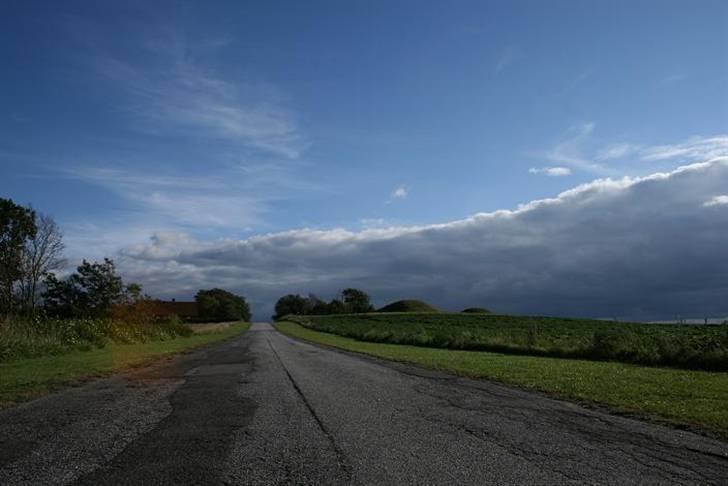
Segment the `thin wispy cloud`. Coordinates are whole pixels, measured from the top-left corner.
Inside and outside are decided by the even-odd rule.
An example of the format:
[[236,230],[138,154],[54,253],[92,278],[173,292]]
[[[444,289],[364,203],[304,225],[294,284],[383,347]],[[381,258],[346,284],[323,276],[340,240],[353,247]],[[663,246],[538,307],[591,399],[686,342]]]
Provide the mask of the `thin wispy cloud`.
[[[151,49],[156,62],[148,64],[127,61],[103,54],[96,54],[89,60],[96,72],[128,96],[122,103],[125,111],[138,119],[139,127],[153,134],[176,134],[223,139],[228,142],[278,156],[296,159],[309,144],[299,131],[293,113],[280,103],[281,95],[272,86],[227,80],[199,64],[187,53],[184,38],[175,37],[173,41],[147,41],[142,44]],[[225,43],[218,43],[216,47],[224,47]]]
[[578,73],[568,84],[568,88],[574,88],[591,78],[597,73],[598,69],[597,67],[590,67]]
[[[665,163],[673,163],[686,164],[728,156],[728,135],[718,135],[707,137],[693,137],[681,143],[661,145],[650,145],[625,142],[608,144],[600,147],[593,136],[596,126],[593,121],[571,127],[563,138],[549,149],[539,153],[530,153],[532,157],[540,158],[559,165],[554,167],[568,169],[572,174],[576,171],[602,176],[613,176],[642,174],[650,170],[666,170]],[[550,174],[548,170],[551,166],[540,168],[532,168],[528,171],[533,174],[558,175],[569,175],[558,170]]]
[[161,173],[136,172],[114,168],[80,166],[60,171],[64,177],[80,180],[103,188],[126,200],[133,207],[139,207],[144,213],[143,220],[149,222],[165,221],[168,226],[193,226],[231,228],[248,226],[259,222],[261,213],[266,210],[260,199],[240,192],[233,181],[221,175],[213,175],[193,178]]
[[679,73],[674,73],[676,74],[671,74],[665,77],[661,80],[662,84],[673,84],[678,83],[684,81],[688,78],[687,74]]
[[586,122],[571,127],[564,138],[543,154],[543,157],[550,162],[573,169],[585,171],[597,175],[608,175],[613,172],[607,167],[597,162],[586,154],[586,146],[596,125],[594,122]]
[[602,161],[606,161],[620,159],[632,154],[640,148],[640,147],[627,143],[619,143],[617,144],[613,144],[599,150],[596,156],[596,160]]
[[362,218],[359,222],[360,227],[364,229],[380,228],[388,226],[387,221],[383,218]]
[[528,172],[535,175],[539,175],[540,174],[553,177],[559,177],[571,175],[572,171],[567,167],[544,167],[542,168],[530,168]]
[[647,161],[656,161],[672,159],[689,160],[693,160],[701,158],[706,159],[710,159],[728,155],[728,135],[720,135],[711,137],[694,137],[682,143],[669,145],[662,145],[644,148],[641,152],[641,159]]
[[[120,156],[103,150],[83,157],[84,162],[50,170],[64,178],[78,180],[110,192],[120,198],[124,210],[115,215],[115,224],[128,226],[131,234],[155,227],[168,231],[189,231],[195,234],[216,233],[238,234],[253,227],[263,231],[268,224],[266,216],[276,202],[323,190],[321,185],[305,174],[309,163],[301,156],[309,143],[298,127],[295,114],[285,106],[286,96],[272,85],[228,77],[200,62],[230,48],[231,38],[222,36],[190,41],[175,28],[160,28],[157,35],[135,37],[134,48],[146,55],[124,58],[95,48],[85,53],[83,66],[102,79],[128,130],[144,131],[144,136]],[[113,232],[113,228],[96,225],[89,229],[85,247],[93,252],[94,239],[104,246],[106,232]],[[170,139],[180,142],[180,150],[160,150]],[[210,150],[195,150],[208,145]]]

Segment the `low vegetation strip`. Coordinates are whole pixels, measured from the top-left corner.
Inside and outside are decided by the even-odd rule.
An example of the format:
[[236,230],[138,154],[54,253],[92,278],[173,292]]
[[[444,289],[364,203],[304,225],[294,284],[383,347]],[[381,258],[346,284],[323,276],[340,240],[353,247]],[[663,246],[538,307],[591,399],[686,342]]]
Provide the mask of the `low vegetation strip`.
[[620,363],[502,354],[487,352],[437,349],[418,346],[365,342],[332,334],[315,331],[292,322],[282,321],[275,324],[278,330],[289,336],[386,359],[408,363],[470,377],[485,378],[545,392],[558,397],[589,403],[605,405],[615,411],[633,413],[664,419],[674,424],[693,426],[728,437],[728,373],[646,367]]
[[63,319],[45,318],[8,320],[0,325],[0,363],[18,359],[39,357],[49,355],[57,355],[77,350],[88,351],[95,348],[102,348],[110,343],[125,344],[161,341],[190,336],[194,331],[174,317],[169,319],[152,321],[147,320],[139,322],[106,318],[73,318]]
[[472,313],[397,313],[383,314],[361,314],[291,317],[294,321],[311,329],[331,333],[364,341],[463,350],[477,350],[504,353],[596,360],[604,360],[655,366],[669,366],[689,369],[728,370],[728,325],[643,324],[581,319],[499,315]]
[[147,363],[153,360],[172,354],[231,338],[242,333],[250,327],[248,323],[237,323],[216,331],[190,334],[172,339],[148,341],[129,344],[109,343],[102,347],[85,350],[77,349],[60,354],[24,359],[18,359],[0,364],[0,406],[34,398],[62,385],[93,377],[105,376]]

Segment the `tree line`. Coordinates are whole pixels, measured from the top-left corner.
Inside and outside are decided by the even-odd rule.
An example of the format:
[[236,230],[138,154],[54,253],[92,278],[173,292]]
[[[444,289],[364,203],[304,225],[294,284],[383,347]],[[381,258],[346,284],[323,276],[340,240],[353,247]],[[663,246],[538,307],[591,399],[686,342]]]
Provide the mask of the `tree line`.
[[365,292],[359,289],[353,288],[346,288],[340,292],[338,296],[327,302],[312,294],[305,297],[298,294],[289,294],[279,298],[275,305],[275,314],[272,319],[277,320],[287,315],[321,315],[374,312],[375,308],[371,305],[369,295]]
[[[112,259],[106,258],[101,262],[90,262],[84,259],[74,272],[64,278],[59,278],[55,272],[65,267],[63,235],[60,228],[51,217],[7,199],[0,198],[0,319],[12,316],[35,316],[40,310],[46,315],[60,318],[87,317],[93,318],[114,317],[114,313],[121,314],[122,318],[134,320],[154,313],[154,300],[144,293],[141,285],[137,283],[124,283]],[[198,307],[199,318],[218,321],[229,320],[250,320],[251,315],[250,308],[245,298],[221,289],[200,290],[195,297]]]

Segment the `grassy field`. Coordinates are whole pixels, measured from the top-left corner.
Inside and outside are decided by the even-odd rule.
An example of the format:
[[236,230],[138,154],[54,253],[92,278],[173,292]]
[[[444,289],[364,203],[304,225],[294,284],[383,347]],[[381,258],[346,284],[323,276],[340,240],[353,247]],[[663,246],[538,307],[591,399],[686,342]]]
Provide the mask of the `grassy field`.
[[0,406],[6,406],[16,402],[32,399],[59,387],[93,377],[105,376],[148,363],[159,358],[230,338],[243,332],[249,328],[248,323],[238,323],[221,329],[191,334],[185,337],[128,344],[110,343],[101,348],[95,348],[88,350],[74,350],[60,354],[24,359],[18,359],[0,364]]
[[297,322],[312,329],[354,338],[363,341],[465,350],[476,350],[568,358],[615,361],[647,365],[670,366],[692,369],[728,370],[728,325],[710,325],[642,324],[594,320],[464,313],[394,313],[384,314],[373,313],[329,316],[309,316],[293,318]]
[[413,346],[365,342],[309,329],[292,322],[277,322],[275,328],[287,335],[322,344],[387,359],[409,363],[470,377],[485,378],[545,392],[555,396],[585,403],[605,405],[614,411],[633,413],[669,421],[674,424],[693,426],[728,437],[728,373],[648,367],[619,363],[540,357],[486,352],[450,350]]

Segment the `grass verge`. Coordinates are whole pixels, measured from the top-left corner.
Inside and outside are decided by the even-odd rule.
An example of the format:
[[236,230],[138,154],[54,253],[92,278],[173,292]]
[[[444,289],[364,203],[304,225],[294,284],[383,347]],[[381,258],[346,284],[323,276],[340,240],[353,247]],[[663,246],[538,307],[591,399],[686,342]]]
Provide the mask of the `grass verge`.
[[250,325],[246,323],[238,323],[215,332],[197,333],[187,337],[142,343],[126,344],[109,343],[105,347],[82,351],[78,350],[59,355],[54,355],[35,358],[15,360],[7,363],[0,363],[0,406],[6,406],[38,397],[62,386],[90,378],[105,376],[145,364],[160,358],[231,338],[247,330]]
[[588,404],[605,405],[615,412],[635,414],[718,434],[724,438],[728,437],[728,373],[649,367],[619,363],[504,354],[490,352],[450,350],[403,345],[364,342],[336,335],[311,330],[291,322],[278,322],[275,326],[281,332],[289,336],[346,350],[476,378],[484,378],[544,392],[555,396]]
[[632,364],[716,371],[728,371],[728,325],[684,325],[632,323],[570,318],[463,313],[379,313],[311,316],[294,316],[284,319],[314,330],[336,334],[362,341],[438,348],[551,357],[623,362]]

